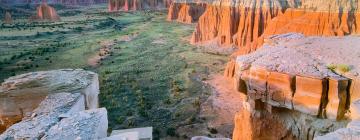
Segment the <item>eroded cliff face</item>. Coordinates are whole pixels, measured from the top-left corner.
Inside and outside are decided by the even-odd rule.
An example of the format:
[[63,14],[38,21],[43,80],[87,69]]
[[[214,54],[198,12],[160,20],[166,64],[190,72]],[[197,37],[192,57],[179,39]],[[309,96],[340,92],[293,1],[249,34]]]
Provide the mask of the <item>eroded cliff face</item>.
[[168,15],[167,20],[170,21],[175,20],[179,22],[186,23],[190,23],[197,22],[199,18],[204,12],[206,8],[207,3],[200,2],[198,3],[189,3],[175,2],[171,4],[168,11]]
[[115,11],[124,10],[122,11],[137,10],[154,9],[152,10],[160,9],[164,9],[170,6],[172,1],[173,0],[109,0],[108,3],[108,11],[112,12]]
[[[238,50],[233,55],[235,57],[239,55],[247,54],[256,50],[264,44],[264,39],[272,35],[294,32],[301,33],[307,36],[315,35],[324,36],[341,36],[359,33],[360,19],[358,8],[359,3],[354,0],[317,0],[313,1],[307,0],[242,0],[238,1],[232,0],[216,0],[212,2],[208,2],[208,5],[204,13],[200,18],[191,39],[191,43],[196,44],[206,44],[211,41],[221,47],[229,47],[236,46]],[[232,59],[227,67],[225,75],[232,77],[234,69],[229,69],[234,67],[234,60]]]
[[60,19],[60,18],[57,14],[56,10],[52,7],[50,6],[46,3],[42,3],[42,4],[38,6],[36,11],[36,15],[32,17],[30,17],[30,21],[59,21]]
[[[301,34],[290,33],[290,34],[277,35],[267,39],[263,47],[255,52],[250,54],[237,57],[235,62],[234,81],[234,86],[236,90],[244,94],[249,98],[244,103],[245,108],[238,113],[235,118],[235,126],[233,140],[245,138],[252,139],[261,139],[265,138],[274,139],[313,139],[317,137],[323,139],[331,137],[344,138],[359,137],[360,130],[352,129],[359,126],[355,123],[359,120],[359,96],[360,92],[359,88],[359,61],[353,59],[359,52],[358,44],[360,41],[358,37],[305,37]],[[334,130],[344,127],[348,121],[351,121],[347,127],[338,131]],[[325,137],[321,136],[334,131],[335,134],[330,134]],[[269,129],[278,133],[268,133]],[[345,131],[344,135],[340,134]]]

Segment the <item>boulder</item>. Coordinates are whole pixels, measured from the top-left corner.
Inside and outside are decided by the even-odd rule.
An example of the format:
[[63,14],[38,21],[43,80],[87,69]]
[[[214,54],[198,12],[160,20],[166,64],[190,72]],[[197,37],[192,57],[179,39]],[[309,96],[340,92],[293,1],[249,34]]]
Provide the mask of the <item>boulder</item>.
[[31,112],[31,116],[23,118],[22,121],[13,125],[9,128],[1,135],[0,134],[0,139],[38,139],[45,135],[46,132],[54,125],[59,122],[61,118],[59,116],[66,114],[70,114],[84,110],[85,110],[84,100],[84,96],[79,93],[57,93],[55,94],[51,94],[46,97],[35,110]]
[[0,126],[6,128],[19,121],[25,117],[31,116],[31,112],[36,108],[37,108],[41,101],[44,100],[47,95],[54,93],[64,92],[75,93],[80,93],[84,95],[85,101],[85,107],[88,109],[93,109],[98,107],[98,98],[99,90],[98,75],[95,73],[78,69],[64,69],[60,70],[46,71],[34,72],[28,73],[8,78],[2,84],[0,88],[0,99],[1,103],[0,110],[0,121],[3,122]]

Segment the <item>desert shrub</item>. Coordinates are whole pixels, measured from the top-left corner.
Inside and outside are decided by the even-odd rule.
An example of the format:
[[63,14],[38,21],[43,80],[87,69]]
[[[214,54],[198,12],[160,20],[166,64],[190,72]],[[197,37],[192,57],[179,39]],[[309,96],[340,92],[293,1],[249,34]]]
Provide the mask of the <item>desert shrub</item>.
[[208,128],[210,133],[213,134],[217,134],[218,133],[217,129],[213,128]]
[[177,134],[176,133],[176,129],[171,127],[169,128],[167,128],[166,133],[167,135],[172,136],[176,136]]
[[341,73],[345,73],[350,71],[351,69],[351,67],[349,65],[345,64],[331,64],[327,65],[327,68],[330,70],[335,72],[336,71],[340,72]]
[[343,64],[339,64],[337,67],[338,70],[343,73],[349,72],[351,69],[349,65]]

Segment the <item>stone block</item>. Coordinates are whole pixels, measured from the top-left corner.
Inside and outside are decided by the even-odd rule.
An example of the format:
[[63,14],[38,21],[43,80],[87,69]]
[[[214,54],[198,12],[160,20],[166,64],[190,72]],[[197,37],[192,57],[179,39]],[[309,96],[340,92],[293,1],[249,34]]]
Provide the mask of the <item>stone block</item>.
[[295,77],[287,74],[276,72],[270,72],[270,73],[267,79],[267,84],[268,98],[267,102],[272,105],[274,106],[281,107],[285,107],[289,109],[293,109],[292,103],[293,93],[294,95]]
[[107,118],[107,112],[105,108],[98,108],[100,109],[95,109],[87,110],[72,114],[71,117],[62,119],[60,122],[50,128],[41,139],[41,140],[45,140],[49,139],[54,140],[68,140],[83,139],[87,140],[94,139],[99,139],[106,138],[107,136],[108,121]]
[[326,94],[327,85],[325,80],[323,79],[306,77],[300,76],[296,76],[296,90],[293,99],[294,110],[295,110],[311,115],[321,115],[322,108],[322,101],[324,97]]
[[332,78],[330,79],[329,80],[328,99],[328,103],[326,107],[326,114],[327,118],[331,119],[335,119],[339,120],[343,118],[346,110],[346,107],[348,95],[349,79],[344,78],[340,78],[334,79],[336,78]]
[[260,99],[264,102],[266,101],[267,93],[267,78],[269,74],[269,73],[266,69],[260,68],[252,67],[250,68],[249,79],[245,82],[247,82],[247,88],[248,92],[247,92],[249,97],[253,99]]

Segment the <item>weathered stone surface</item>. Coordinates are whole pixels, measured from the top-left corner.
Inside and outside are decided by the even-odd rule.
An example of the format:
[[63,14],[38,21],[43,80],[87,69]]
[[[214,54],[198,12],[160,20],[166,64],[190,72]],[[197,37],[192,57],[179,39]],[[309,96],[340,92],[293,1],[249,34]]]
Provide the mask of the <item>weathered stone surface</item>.
[[0,126],[3,127],[8,127],[13,124],[19,121],[24,117],[30,116],[32,111],[37,108],[41,101],[48,95],[52,93],[66,92],[75,93],[80,93],[85,95],[85,103],[86,108],[90,109],[98,107],[98,100],[99,88],[98,77],[95,73],[82,70],[78,69],[77,70],[71,69],[64,69],[62,70],[45,71],[35,72],[29,73],[11,77],[5,80],[0,88],[0,121],[3,122]]
[[133,128],[129,129],[115,130],[112,131],[111,136],[119,135],[128,133],[132,132],[136,132],[137,136],[138,134],[139,139],[152,139],[153,127],[143,127],[141,128]]
[[[329,118],[334,119],[338,117],[338,119],[343,118],[344,114],[348,107],[349,103],[359,98],[357,90],[352,90],[357,88],[357,82],[360,62],[353,59],[359,52],[359,46],[357,45],[360,41],[358,37],[305,37],[301,34],[292,33],[273,36],[267,40],[265,46],[255,52],[247,55],[237,57],[235,76],[240,75],[247,85],[252,77],[247,72],[253,67],[259,67],[264,68],[270,72],[266,80],[268,98],[265,102],[277,107],[283,107],[283,101],[277,102],[272,102],[270,97],[271,93],[271,73],[274,72],[282,73],[288,75],[298,75],[298,80],[294,80],[293,85],[297,85],[294,89],[296,92],[292,101],[294,105],[294,109],[302,112]],[[342,64],[349,67],[349,71],[343,72],[336,69],[331,69],[330,64]],[[285,80],[286,86],[281,88],[281,91],[286,92],[290,91],[291,84]],[[263,92],[261,86],[254,88],[258,92]],[[345,78],[351,81],[345,82],[340,82]],[[281,83],[275,83],[272,85],[281,86]],[[290,104],[289,99],[287,108],[291,109]],[[341,80],[337,83],[333,81],[335,79]],[[237,88],[240,83],[235,83]],[[273,78],[280,78],[280,75]],[[264,86],[265,80],[262,81]]]
[[249,103],[245,102],[244,103],[242,110],[237,113],[234,120],[235,122],[235,126],[232,139],[235,140],[253,140],[262,139],[273,140],[277,140],[280,138],[290,140],[299,138],[297,136],[292,134],[291,131],[291,121],[287,122],[286,119],[280,118],[279,117],[279,116],[268,114],[264,114],[261,112],[252,110]]
[[267,79],[267,88],[268,96],[267,102],[272,105],[275,106],[281,107],[285,107],[289,109],[293,109],[292,102],[293,95],[295,90],[295,81],[294,76],[289,75],[287,74],[276,72],[270,72],[270,73]]
[[98,139],[105,138],[107,135],[108,122],[107,117],[107,112],[105,108],[98,108],[100,109],[95,109],[87,110],[72,114],[71,117],[62,119],[60,122],[50,128],[41,139],[44,140],[50,139],[54,140],[73,139]]
[[328,99],[329,102],[328,103],[326,107],[326,114],[327,118],[340,120],[341,119],[344,117],[347,107],[347,103],[349,98],[348,95],[349,95],[348,91],[349,85],[349,80],[345,78],[340,78],[336,79],[329,79]]
[[358,120],[356,121],[352,121],[348,124],[346,128],[342,128],[330,133],[323,136],[315,137],[314,140],[360,140],[360,121]]
[[249,73],[249,78],[246,80],[245,80],[247,83],[247,89],[248,89],[247,93],[250,98],[255,99],[260,99],[265,102],[267,99],[267,80],[269,73],[266,69],[254,67],[251,67]]
[[360,120],[360,101],[359,99],[354,101],[353,101],[350,106],[351,118],[353,120]]
[[19,123],[13,125],[9,128],[1,135],[0,134],[0,139],[38,139],[42,137],[50,128],[50,127],[54,125],[60,121],[59,116],[63,114],[69,114],[80,111],[85,109],[84,100],[84,96],[79,93],[59,93],[55,94],[51,94],[46,97],[40,104],[38,108],[31,112],[31,116],[25,118]]
[[175,20],[179,22],[186,23],[190,23],[197,22],[199,18],[204,12],[206,7],[206,3],[187,3],[173,2],[169,8],[168,13],[167,21]]
[[299,76],[296,76],[296,91],[294,95],[293,101],[294,109],[307,114],[314,115],[321,115],[322,110],[323,108],[322,103],[322,99],[325,98],[326,94],[327,84],[326,86],[326,81],[322,79]]

